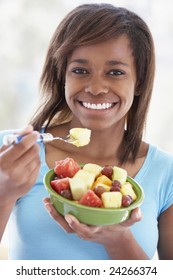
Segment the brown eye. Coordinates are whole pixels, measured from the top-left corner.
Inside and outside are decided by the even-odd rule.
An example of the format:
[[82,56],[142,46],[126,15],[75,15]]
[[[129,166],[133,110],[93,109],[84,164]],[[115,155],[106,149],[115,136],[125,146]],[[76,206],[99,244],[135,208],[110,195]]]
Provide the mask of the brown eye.
[[83,75],[88,74],[88,71],[86,69],[80,68],[75,68],[71,70],[73,71],[72,72],[79,75]]
[[110,70],[108,73],[108,75],[114,76],[118,76],[126,74],[125,73],[125,72],[121,70],[117,70],[113,69],[114,70]]

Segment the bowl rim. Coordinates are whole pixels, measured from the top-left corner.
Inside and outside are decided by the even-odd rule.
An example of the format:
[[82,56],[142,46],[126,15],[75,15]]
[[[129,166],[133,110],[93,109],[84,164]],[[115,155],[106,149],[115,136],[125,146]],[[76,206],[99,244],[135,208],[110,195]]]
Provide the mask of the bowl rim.
[[133,177],[127,176],[127,181],[139,189],[140,193],[140,197],[135,200],[132,204],[126,207],[118,208],[110,208],[98,207],[86,206],[78,203],[72,200],[70,200],[62,196],[55,191],[53,189],[50,184],[51,183],[47,184],[47,180],[50,181],[50,178],[54,175],[56,176],[55,172],[54,174],[54,169],[50,169],[44,176],[43,181],[45,187],[49,194],[55,197],[62,203],[66,203],[71,206],[88,210],[92,210],[100,212],[102,211],[107,212],[117,212],[130,211],[140,206],[142,203],[145,197],[143,189],[140,184],[136,182],[137,181],[132,178]]

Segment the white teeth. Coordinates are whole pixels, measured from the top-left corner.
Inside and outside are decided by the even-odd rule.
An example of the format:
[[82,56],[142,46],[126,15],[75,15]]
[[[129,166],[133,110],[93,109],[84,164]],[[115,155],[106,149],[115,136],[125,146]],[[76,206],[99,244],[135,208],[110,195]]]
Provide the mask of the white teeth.
[[92,109],[95,110],[99,110],[108,109],[112,107],[112,103],[104,103],[100,104],[102,103],[97,104],[93,104],[85,102],[82,102],[82,105],[86,108]]

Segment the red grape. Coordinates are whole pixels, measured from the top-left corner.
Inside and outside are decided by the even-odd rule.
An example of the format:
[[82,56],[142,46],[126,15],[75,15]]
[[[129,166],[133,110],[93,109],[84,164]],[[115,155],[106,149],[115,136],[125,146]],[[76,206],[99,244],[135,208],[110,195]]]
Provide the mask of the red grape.
[[120,187],[118,186],[112,186],[110,189],[111,192],[115,191],[119,191],[120,193]]
[[73,200],[72,194],[70,189],[65,189],[61,191],[60,195],[64,197],[65,198],[70,199],[68,200]]
[[101,172],[103,176],[104,175],[106,176],[110,179],[112,179],[113,170],[112,166],[107,165],[105,166],[104,166]]
[[120,191],[121,185],[121,183],[117,180],[113,180],[112,182],[112,186],[110,190],[111,191]]
[[130,195],[126,195],[122,197],[122,206],[125,207],[129,206],[132,202],[132,197]]
[[102,186],[97,186],[94,190],[95,194],[99,197],[101,198],[102,193],[106,191],[104,187]]

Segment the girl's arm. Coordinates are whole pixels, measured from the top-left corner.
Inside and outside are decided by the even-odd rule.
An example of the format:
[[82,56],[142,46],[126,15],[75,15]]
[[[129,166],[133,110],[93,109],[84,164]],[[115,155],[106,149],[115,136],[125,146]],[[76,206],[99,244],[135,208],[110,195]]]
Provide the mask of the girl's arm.
[[164,260],[173,260],[173,205],[166,210],[162,213],[160,217],[158,222],[159,228],[159,234],[158,251],[159,259]]
[[22,140],[19,144],[10,146],[4,146],[0,148],[0,238],[2,238],[3,233],[14,205],[15,205],[17,199],[26,194],[29,190],[34,184],[37,178],[40,166],[39,147],[36,143],[36,139],[38,138],[38,133],[34,132],[32,128],[30,127],[28,132],[28,128],[22,131],[24,134],[28,133]]
[[14,204],[10,204],[6,205],[5,206],[0,204],[0,242],[1,242],[3,235],[4,232],[8,221],[10,215],[13,208]]

